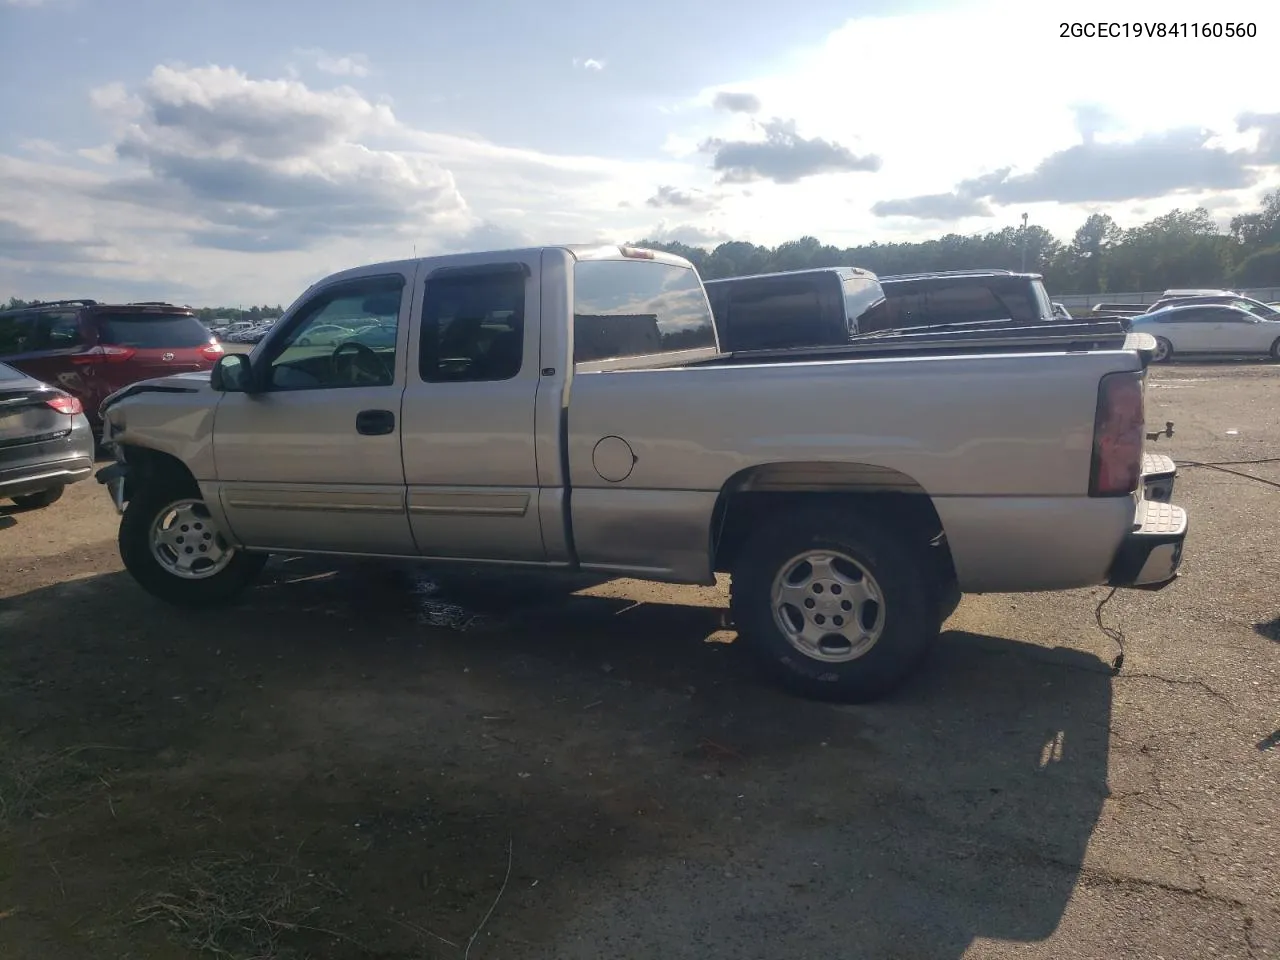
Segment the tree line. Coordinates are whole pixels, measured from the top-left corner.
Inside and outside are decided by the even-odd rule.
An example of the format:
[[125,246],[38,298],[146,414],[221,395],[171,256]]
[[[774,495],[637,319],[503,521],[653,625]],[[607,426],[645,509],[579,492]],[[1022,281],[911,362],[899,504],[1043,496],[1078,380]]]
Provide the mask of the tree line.
[[683,243],[642,240],[635,245],[665,250],[691,260],[705,279],[831,266],[856,266],[883,276],[914,272],[987,268],[1022,269],[1025,246],[1026,270],[1043,274],[1047,288],[1056,295],[1157,291],[1175,287],[1280,287],[1280,189],[1266,195],[1259,210],[1232,218],[1228,233],[1221,232],[1207,208],[1178,209],[1130,229],[1122,229],[1108,214],[1091,214],[1075,232],[1069,243],[1061,242],[1041,226],[1010,227],[980,235],[951,234],[925,242],[877,243],[841,249],[808,236],[771,248],[740,241],[724,242],[710,251]]
[[[1266,194],[1258,211],[1233,216],[1227,232],[1220,231],[1208,209],[1176,210],[1130,229],[1122,229],[1108,214],[1091,214],[1065,244],[1044,228],[1033,225],[971,235],[950,234],[924,242],[875,243],[841,249],[808,236],[772,248],[741,241],[724,242],[710,250],[677,242],[642,240],[635,245],[666,250],[691,260],[705,279],[830,266],[856,266],[883,275],[942,270],[990,268],[1021,270],[1025,251],[1026,270],[1044,274],[1047,288],[1056,295],[1157,291],[1175,287],[1280,287],[1280,189]],[[196,309],[201,320],[260,320],[281,315],[283,307],[263,305],[246,308],[225,306]],[[7,304],[9,309],[35,304],[13,296]]]

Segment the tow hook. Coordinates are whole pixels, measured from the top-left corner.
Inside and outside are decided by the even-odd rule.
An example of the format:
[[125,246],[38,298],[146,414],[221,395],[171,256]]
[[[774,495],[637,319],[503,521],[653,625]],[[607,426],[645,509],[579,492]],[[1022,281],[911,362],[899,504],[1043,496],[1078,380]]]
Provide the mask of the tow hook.
[[1164,430],[1162,430],[1146,434],[1146,439],[1150,441],[1156,441],[1162,436],[1171,438],[1174,434],[1174,423],[1171,421],[1167,421]]
[[106,485],[118,514],[123,514],[125,505],[124,494],[125,483],[128,472],[127,464],[120,462],[115,462],[95,472],[95,479],[101,484]]

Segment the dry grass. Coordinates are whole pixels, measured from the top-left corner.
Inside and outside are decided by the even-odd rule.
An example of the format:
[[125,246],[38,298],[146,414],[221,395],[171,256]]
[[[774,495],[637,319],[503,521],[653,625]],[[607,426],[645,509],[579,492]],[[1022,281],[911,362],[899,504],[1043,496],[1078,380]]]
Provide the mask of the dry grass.
[[78,808],[88,801],[85,796],[88,791],[110,786],[101,773],[102,765],[88,762],[85,755],[90,753],[126,749],[101,745],[82,745],[50,753],[34,755],[0,742],[0,826],[12,826],[17,820],[44,819]]
[[216,956],[241,960],[276,960],[304,954],[298,942],[318,936],[355,943],[350,937],[325,928],[314,921],[328,903],[342,896],[342,892],[329,881],[292,863],[280,864],[261,862],[250,854],[206,856],[172,870],[163,891],[147,896],[138,906],[136,923],[160,922],[168,926],[172,935],[185,946]]

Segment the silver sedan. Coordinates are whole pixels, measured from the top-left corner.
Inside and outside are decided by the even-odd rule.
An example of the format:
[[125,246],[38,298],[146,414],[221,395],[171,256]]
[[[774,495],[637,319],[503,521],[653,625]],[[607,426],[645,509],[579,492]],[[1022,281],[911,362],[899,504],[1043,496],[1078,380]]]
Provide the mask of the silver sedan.
[[93,467],[95,449],[93,435],[79,400],[62,391],[0,363],[0,498],[11,498],[19,507],[29,509],[48,506],[60,498],[66,485],[89,477]]
[[1171,306],[1132,318],[1131,322],[1133,331],[1149,333],[1157,339],[1156,362],[1165,362],[1177,355],[1199,355],[1244,356],[1267,355],[1280,361],[1280,321],[1261,318],[1246,310],[1223,304]]

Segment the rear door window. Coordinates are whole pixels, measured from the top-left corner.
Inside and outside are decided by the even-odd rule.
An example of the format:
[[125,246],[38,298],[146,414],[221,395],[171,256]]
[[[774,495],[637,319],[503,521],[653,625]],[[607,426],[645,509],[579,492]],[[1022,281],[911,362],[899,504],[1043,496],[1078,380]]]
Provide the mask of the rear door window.
[[1224,305],[1209,308],[1213,321],[1219,323],[1248,323],[1251,315],[1248,311]]
[[194,316],[177,315],[112,313],[98,315],[99,342],[108,345],[131,347],[138,349],[191,348],[201,347],[209,343],[211,334]]
[[80,346],[83,342],[78,315],[73,311],[61,313],[49,313],[41,314],[38,321],[39,337],[43,349],[57,350]]
[[15,314],[7,316],[0,316],[0,356],[14,355],[28,352],[35,349],[36,323],[36,314]]
[[724,335],[727,349],[740,350],[779,348],[796,345],[815,345],[830,340],[824,334],[822,303],[816,279],[807,278],[747,281],[730,286]]
[[522,368],[525,339],[524,315],[525,311],[526,276],[522,265],[513,265],[442,275],[429,278],[425,288],[419,362],[419,374],[425,382],[502,381],[516,377]]

